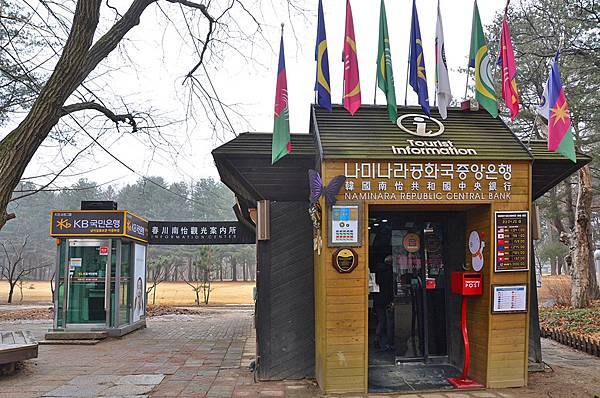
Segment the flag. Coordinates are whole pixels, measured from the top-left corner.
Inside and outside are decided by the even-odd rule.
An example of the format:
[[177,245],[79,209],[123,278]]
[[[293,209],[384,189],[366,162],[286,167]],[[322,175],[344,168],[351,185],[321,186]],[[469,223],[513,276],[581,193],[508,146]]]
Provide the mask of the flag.
[[436,54],[436,86],[438,109],[442,119],[447,119],[447,108],[452,98],[449,79],[448,71],[445,54],[445,46],[443,28],[440,9],[438,0],[435,46]]
[[475,68],[475,89],[476,93],[475,98],[493,117],[498,117],[498,111],[495,92],[492,81],[492,73],[491,69],[492,65],[488,52],[488,48],[481,23],[476,0],[474,6],[471,41],[469,60],[469,67]]
[[288,95],[283,40],[283,31],[281,37],[276,90],[274,112],[274,124],[272,142],[272,164],[274,164],[284,156],[292,152],[292,145],[290,137],[289,120]]
[[349,0],[346,0],[346,14],[345,35],[343,52],[344,72],[344,82],[343,105],[352,115],[360,108],[361,102],[361,93],[357,53],[351,8]]
[[412,18],[411,25],[410,41],[409,50],[409,81],[411,86],[417,94],[419,103],[421,106],[424,113],[430,116],[430,108],[429,104],[425,63],[423,51],[419,24],[416,6],[416,0],[413,0]]
[[377,86],[385,93],[389,118],[394,125],[397,120],[397,108],[394,83],[390,48],[386,14],[384,0],[381,0],[379,34],[379,44],[377,60]]
[[317,104],[331,112],[332,110],[328,56],[326,33],[325,26],[323,9],[321,0],[319,0],[318,9],[318,19],[317,34],[315,50],[315,59],[317,63],[315,86],[314,90],[317,92]]
[[506,105],[510,112],[511,120],[514,120],[518,113],[519,109],[519,98],[517,90],[515,77],[516,73],[516,68],[510,33],[509,27],[506,18],[506,12],[502,21],[500,47],[500,53],[498,59],[498,63],[502,68],[502,96]]
[[562,84],[558,67],[558,63],[559,53],[557,52],[552,64],[548,87],[548,100],[549,108],[548,131],[548,149],[553,152],[558,152],[574,162],[576,162],[573,134],[571,124],[570,115]]
[[549,112],[550,112],[548,104],[548,88],[550,81],[550,75],[549,77],[544,87],[544,88],[540,102],[537,109],[537,113],[542,116],[546,120],[550,119],[549,118]]

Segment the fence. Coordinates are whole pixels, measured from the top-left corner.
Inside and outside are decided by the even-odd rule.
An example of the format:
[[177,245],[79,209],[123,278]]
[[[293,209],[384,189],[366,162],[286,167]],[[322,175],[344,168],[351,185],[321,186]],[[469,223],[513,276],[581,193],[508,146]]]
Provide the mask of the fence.
[[600,357],[600,342],[580,335],[556,329],[541,327],[540,329],[541,337],[550,338],[560,343],[581,351],[582,351],[594,356]]

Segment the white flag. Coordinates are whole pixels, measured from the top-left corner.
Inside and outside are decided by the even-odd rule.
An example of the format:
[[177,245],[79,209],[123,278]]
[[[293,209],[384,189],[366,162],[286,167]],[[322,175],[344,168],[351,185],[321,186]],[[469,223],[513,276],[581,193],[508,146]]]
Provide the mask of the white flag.
[[437,15],[436,34],[435,42],[436,48],[436,85],[438,109],[440,114],[443,119],[447,119],[447,108],[452,98],[450,87],[448,72],[445,55],[443,29],[440,10],[438,1]]
[[548,100],[548,90],[549,78],[544,87],[544,89],[540,103],[537,109],[538,114],[545,118],[547,120],[549,120],[549,116],[550,112]]

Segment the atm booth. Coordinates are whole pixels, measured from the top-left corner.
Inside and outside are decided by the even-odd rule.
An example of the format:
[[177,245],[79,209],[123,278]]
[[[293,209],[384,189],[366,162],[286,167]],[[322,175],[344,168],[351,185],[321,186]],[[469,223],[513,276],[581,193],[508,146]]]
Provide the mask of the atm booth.
[[148,224],[146,220],[126,210],[116,210],[116,202],[93,202],[87,206],[84,201],[81,210],[55,210],[51,212],[51,223],[50,234],[56,241],[56,260],[53,333],[49,333],[46,338],[60,338],[61,333],[68,333],[72,340],[99,332],[111,336],[120,336],[146,326],[145,318],[146,260],[148,237]]
[[[234,192],[241,209],[237,216],[256,224],[258,269],[256,302],[257,376],[261,380],[314,378],[325,394],[438,390],[466,387],[501,388],[527,386],[529,348],[536,345],[537,300],[533,272],[534,260],[532,240],[536,229],[535,200],[590,161],[591,157],[578,153],[576,163],[547,150],[545,141],[519,139],[500,118],[494,118],[482,110],[449,109],[445,120],[433,109],[429,118],[417,107],[398,107],[398,122],[390,122],[386,106],[363,105],[352,117],[341,105],[334,105],[332,113],[313,104],[310,110],[309,133],[291,135],[292,152],[271,166],[271,134],[244,133],[212,151],[222,181]],[[314,205],[309,202],[311,186],[325,192]],[[335,204],[325,198],[335,195]],[[468,333],[468,349],[463,332]]]

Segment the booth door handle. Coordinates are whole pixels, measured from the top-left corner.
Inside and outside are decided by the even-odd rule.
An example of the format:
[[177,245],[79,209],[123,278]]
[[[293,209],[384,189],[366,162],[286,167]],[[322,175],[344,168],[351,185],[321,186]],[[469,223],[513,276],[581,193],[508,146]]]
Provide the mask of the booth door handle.
[[108,311],[109,307],[110,289],[110,271],[108,268],[108,263],[105,269],[105,288],[104,307],[104,311]]

